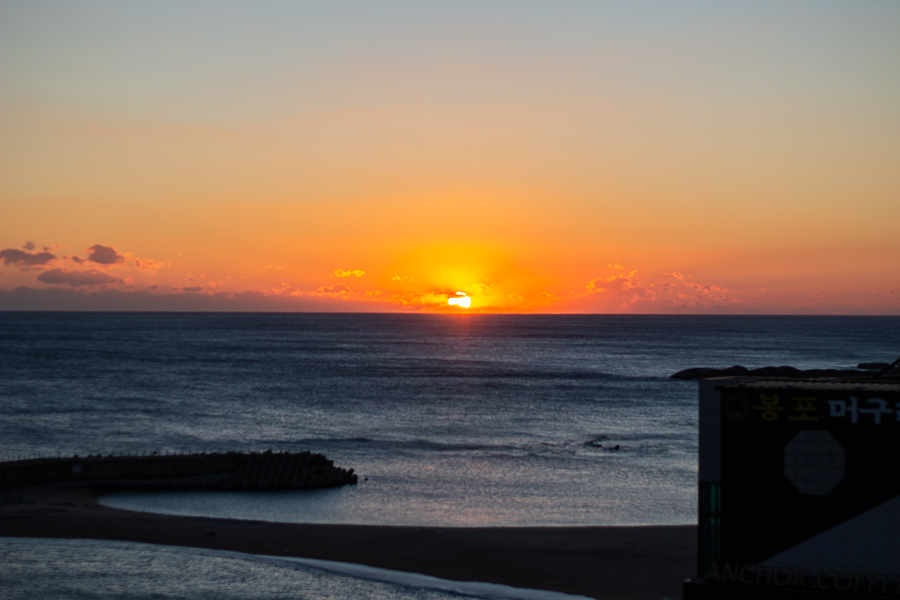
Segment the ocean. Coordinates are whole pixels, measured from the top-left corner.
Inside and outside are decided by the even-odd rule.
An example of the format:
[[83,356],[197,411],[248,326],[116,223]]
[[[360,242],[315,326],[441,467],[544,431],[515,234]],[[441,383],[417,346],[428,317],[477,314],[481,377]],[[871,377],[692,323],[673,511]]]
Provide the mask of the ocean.
[[794,366],[800,368],[853,368],[860,362],[892,362],[900,352],[900,317],[322,314],[0,313],[0,455],[7,459],[23,455],[92,454],[264,449],[320,452],[361,476],[358,486],[305,492],[116,494],[102,499],[109,505],[169,513],[298,522],[449,526],[506,526],[687,524],[696,519],[697,383],[669,379],[673,372],[695,366]]
[[527,590],[489,583],[447,581],[432,577],[335,562],[284,557],[258,556],[233,552],[108,541],[28,538],[0,538],[0,589],[4,600],[154,600],[183,598],[193,600],[265,600],[287,598],[295,600],[447,600],[466,598],[485,600],[590,600],[584,597],[537,590]]

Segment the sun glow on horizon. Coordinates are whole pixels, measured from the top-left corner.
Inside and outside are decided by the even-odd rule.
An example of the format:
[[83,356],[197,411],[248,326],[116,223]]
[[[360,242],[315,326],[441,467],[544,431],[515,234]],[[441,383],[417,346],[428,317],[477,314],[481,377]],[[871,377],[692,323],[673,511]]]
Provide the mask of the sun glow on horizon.
[[[793,4],[679,3],[677,10],[648,11],[638,3],[517,3],[514,11],[495,3],[403,2],[371,10],[267,1],[229,4],[211,21],[202,2],[161,3],[149,17],[143,3],[5,3],[0,21],[4,81],[0,101],[0,310],[108,310],[137,311],[478,313],[849,314],[900,315],[900,194],[897,98],[900,4],[839,2],[801,20]],[[725,236],[710,234],[736,223]]]
[[463,308],[469,308],[471,305],[471,298],[465,294],[465,292],[458,291],[456,293],[458,297],[452,297],[448,298],[448,305],[454,305],[459,306]]

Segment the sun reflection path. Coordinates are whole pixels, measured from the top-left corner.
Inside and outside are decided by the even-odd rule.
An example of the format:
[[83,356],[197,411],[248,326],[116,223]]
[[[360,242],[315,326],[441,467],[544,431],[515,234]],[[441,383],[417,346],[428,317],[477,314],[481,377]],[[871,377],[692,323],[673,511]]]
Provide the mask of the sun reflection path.
[[463,308],[469,308],[471,305],[471,298],[466,295],[465,292],[458,291],[456,293],[457,297],[452,297],[448,298],[448,305],[455,305],[459,306]]

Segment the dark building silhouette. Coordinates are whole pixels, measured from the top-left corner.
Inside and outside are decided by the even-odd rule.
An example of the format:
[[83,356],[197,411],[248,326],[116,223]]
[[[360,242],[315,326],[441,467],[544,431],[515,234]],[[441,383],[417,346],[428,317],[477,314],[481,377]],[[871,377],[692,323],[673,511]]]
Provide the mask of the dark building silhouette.
[[821,379],[794,379],[723,377],[700,381],[699,534],[697,574],[684,585],[684,600],[764,598],[807,599],[900,597],[900,380],[895,378]]

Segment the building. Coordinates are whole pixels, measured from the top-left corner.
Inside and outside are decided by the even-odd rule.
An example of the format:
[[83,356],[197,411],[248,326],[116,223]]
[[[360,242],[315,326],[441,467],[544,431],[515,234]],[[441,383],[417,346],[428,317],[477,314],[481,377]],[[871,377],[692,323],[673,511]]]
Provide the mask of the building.
[[900,597],[900,381],[893,379],[823,380],[724,377],[700,381],[700,421],[698,562],[696,577],[684,583],[684,600],[764,598],[769,599],[807,599]]

